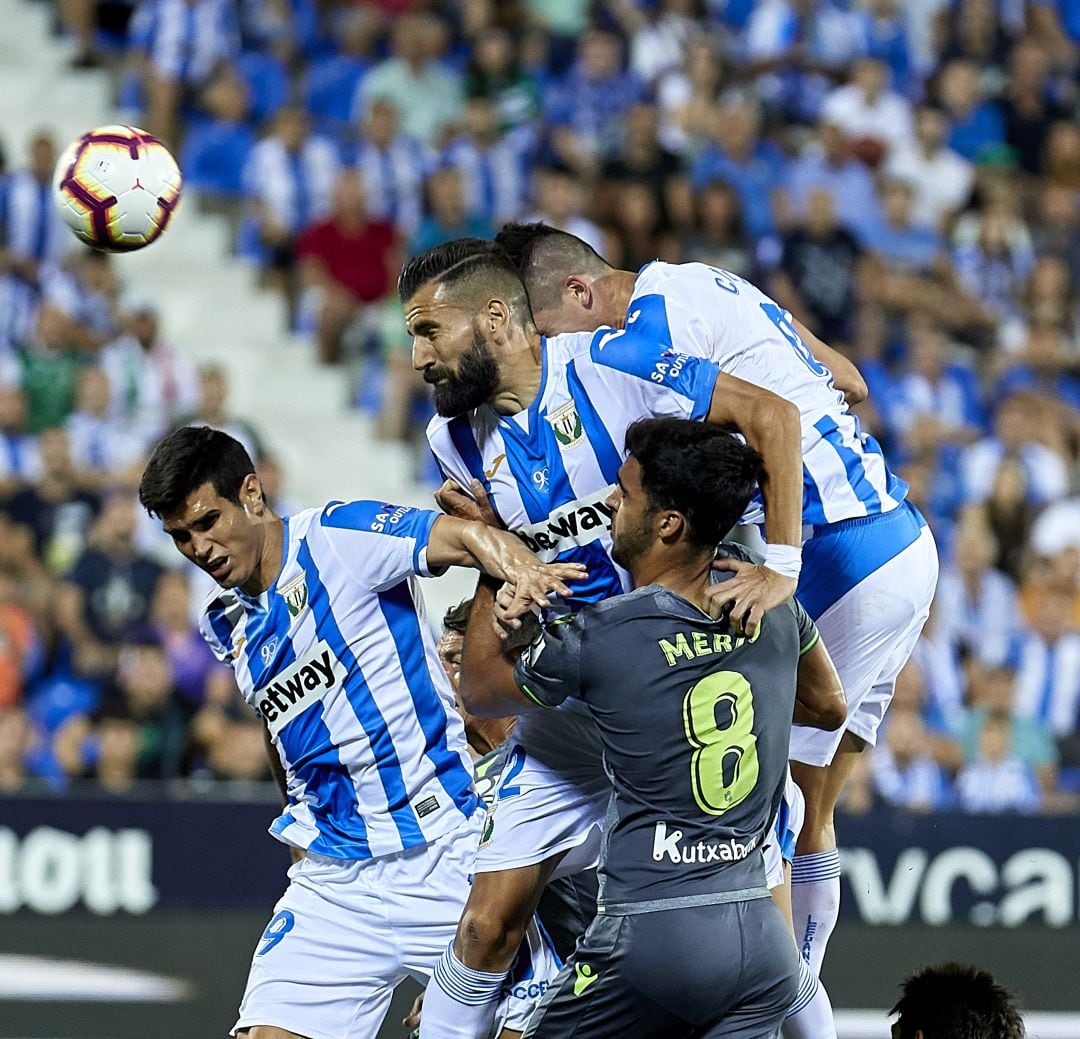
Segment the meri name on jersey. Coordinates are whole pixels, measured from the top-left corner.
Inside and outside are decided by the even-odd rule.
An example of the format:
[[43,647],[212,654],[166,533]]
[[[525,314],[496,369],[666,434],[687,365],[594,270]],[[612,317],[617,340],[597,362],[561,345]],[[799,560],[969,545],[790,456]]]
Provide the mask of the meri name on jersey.
[[266,722],[271,736],[275,736],[285,725],[324,697],[333,688],[344,680],[347,670],[332,652],[325,641],[320,641],[309,653],[275,676],[267,683],[255,691],[253,698],[254,705]]
[[600,491],[567,503],[552,511],[547,518],[530,525],[518,528],[514,532],[544,563],[554,562],[561,554],[576,546],[580,547],[591,543],[610,533],[613,511],[606,503],[612,487],[607,487]]

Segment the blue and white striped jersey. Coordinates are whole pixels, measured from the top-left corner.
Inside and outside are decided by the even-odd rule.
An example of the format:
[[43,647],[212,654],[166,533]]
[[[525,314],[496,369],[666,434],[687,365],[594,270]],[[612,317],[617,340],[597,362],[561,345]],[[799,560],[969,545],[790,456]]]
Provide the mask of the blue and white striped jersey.
[[[892,511],[905,500],[908,487],[889,470],[876,439],[862,432],[857,418],[848,411],[843,395],[834,387],[830,370],[815,359],[794,328],[790,314],[746,280],[720,269],[697,263],[674,265],[657,261],[644,267],[637,277],[626,320],[628,328],[662,346],[717,362],[721,371],[771,391],[796,405],[801,414],[804,464],[803,524],[820,525]],[[743,522],[764,522],[764,511],[758,494]]]
[[238,13],[235,0],[195,0],[194,4],[185,0],[147,0],[138,6],[129,29],[130,48],[148,57],[157,72],[165,78],[191,84],[203,84],[208,79],[219,61],[231,59],[240,52]]
[[0,237],[7,251],[19,260],[59,261],[71,244],[70,232],[62,220],[54,200],[51,182],[40,183],[29,170],[16,170],[0,183]]
[[605,503],[623,459],[626,428],[638,419],[655,416],[701,419],[707,414],[718,369],[714,363],[669,352],[663,353],[630,333],[605,328],[593,333],[575,333],[548,338],[541,343],[542,379],[537,397],[528,409],[511,416],[499,415],[486,405],[456,419],[434,418],[426,430],[430,446],[443,472],[466,488],[474,477],[482,482],[500,519],[545,561],[574,561],[587,565],[588,582],[574,582],[574,606],[597,601],[630,588],[629,576],[610,559],[611,511]]
[[421,224],[423,183],[428,171],[430,161],[422,144],[401,133],[387,148],[381,148],[370,140],[362,136],[355,153],[354,167],[360,172],[364,184],[368,213],[373,217],[391,222],[406,236],[411,236]]
[[413,575],[427,576],[426,547],[437,513],[368,501],[353,501],[304,511],[286,518],[281,572],[272,586],[255,599],[236,589],[215,591],[203,611],[199,630],[218,657],[232,668],[244,698],[263,717],[287,775],[289,804],[270,829],[284,843],[345,860],[372,858],[427,844],[472,815],[478,804],[463,727],[423,614],[423,601]]
[[459,170],[469,212],[482,214],[497,223],[520,219],[526,211],[531,185],[530,171],[537,145],[535,131],[530,127],[521,127],[508,133],[489,148],[484,148],[471,136],[463,135],[452,140],[440,155],[439,165]]
[[298,151],[292,152],[277,136],[269,136],[255,145],[245,166],[243,177],[246,195],[266,206],[273,218],[291,232],[298,234],[311,224],[326,217],[330,210],[334,187],[342,166],[335,145],[327,139],[314,135],[305,140]]

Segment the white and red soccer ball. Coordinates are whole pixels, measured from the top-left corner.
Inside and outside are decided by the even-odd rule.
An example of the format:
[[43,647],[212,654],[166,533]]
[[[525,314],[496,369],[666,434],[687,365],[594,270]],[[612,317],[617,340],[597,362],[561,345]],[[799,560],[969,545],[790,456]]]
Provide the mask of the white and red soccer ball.
[[183,178],[174,158],[162,142],[145,131],[129,126],[116,125],[94,129],[72,142],[64,151],[57,164],[53,182],[57,206],[64,220],[80,240],[97,249],[118,252],[137,250],[153,242],[164,232],[179,203]]

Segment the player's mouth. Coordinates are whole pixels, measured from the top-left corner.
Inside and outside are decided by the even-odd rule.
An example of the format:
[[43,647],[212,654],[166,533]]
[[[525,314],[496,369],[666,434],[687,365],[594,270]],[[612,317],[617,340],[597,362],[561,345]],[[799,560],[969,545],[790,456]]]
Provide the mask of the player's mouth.
[[221,582],[229,571],[230,558],[226,556],[210,560],[206,565],[205,569],[215,580]]

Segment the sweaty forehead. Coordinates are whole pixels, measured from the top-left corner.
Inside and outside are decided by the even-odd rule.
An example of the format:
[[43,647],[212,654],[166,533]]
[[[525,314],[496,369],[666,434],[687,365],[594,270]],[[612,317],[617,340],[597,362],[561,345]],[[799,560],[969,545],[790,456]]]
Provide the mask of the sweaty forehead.
[[417,324],[424,323],[447,324],[466,315],[459,299],[450,300],[451,287],[439,283],[423,285],[406,303],[405,312],[406,327],[411,331]]
[[207,482],[192,491],[178,508],[162,518],[163,529],[169,533],[184,530],[211,511],[220,509],[224,501],[211,484]]

